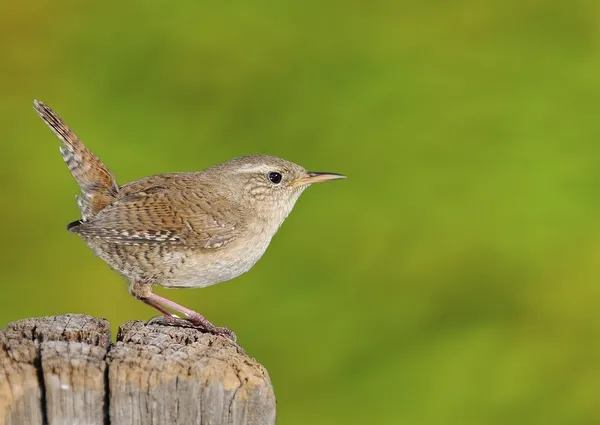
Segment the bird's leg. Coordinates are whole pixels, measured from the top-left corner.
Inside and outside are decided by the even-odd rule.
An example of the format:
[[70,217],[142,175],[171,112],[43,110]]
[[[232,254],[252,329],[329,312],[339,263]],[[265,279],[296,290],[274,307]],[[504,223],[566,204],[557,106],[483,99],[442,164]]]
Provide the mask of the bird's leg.
[[147,298],[142,298],[141,301],[154,308],[163,314],[166,318],[170,318],[179,319],[179,317],[163,307],[163,306],[157,303],[155,303],[151,301]]
[[233,331],[224,327],[217,327],[207,320],[203,315],[185,307],[168,299],[153,293],[151,289],[151,285],[146,283],[142,284],[133,281],[130,286],[130,291],[133,296],[159,311],[165,315],[166,322],[177,324],[179,317],[170,312],[168,308],[185,315],[185,320],[194,326],[202,326],[207,332],[227,337],[235,342],[237,338]]
[[139,299],[148,305],[154,308],[164,315],[154,317],[148,320],[147,324],[155,324],[172,325],[181,326],[182,321],[187,323],[187,321],[174,314],[157,303],[153,303],[147,299]]
[[178,318],[178,316],[174,314],[160,304],[149,299],[149,294],[152,294],[151,285],[147,283],[131,282],[129,289],[132,296],[141,301],[154,308],[168,318]]

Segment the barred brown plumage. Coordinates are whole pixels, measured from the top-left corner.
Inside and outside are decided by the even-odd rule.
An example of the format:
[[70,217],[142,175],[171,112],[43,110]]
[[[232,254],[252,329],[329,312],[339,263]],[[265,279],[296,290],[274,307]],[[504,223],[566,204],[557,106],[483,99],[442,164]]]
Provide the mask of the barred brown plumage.
[[64,160],[80,187],[82,195],[76,198],[83,219],[68,224],[68,230],[81,236],[96,255],[129,280],[131,294],[170,318],[174,316],[170,309],[183,314],[186,320],[209,331],[235,339],[235,334],[229,329],[216,327],[200,314],[151,292],[153,284],[168,287],[203,287],[232,279],[247,271],[258,261],[304,189],[313,183],[343,178],[340,174],[309,172],[299,165],[269,155],[252,155],[236,158],[198,172],[160,174],[148,177],[120,186],[110,171],[51,109],[41,102],[34,101],[34,109],[63,143],[60,150]]
[[77,197],[77,203],[84,221],[92,217],[115,199],[119,188],[116,180],[112,174],[100,160],[90,151],[70,128],[49,108],[41,102],[34,100],[34,108],[38,114],[46,123],[63,143],[59,148],[61,154],[71,173],[81,188],[83,197]]

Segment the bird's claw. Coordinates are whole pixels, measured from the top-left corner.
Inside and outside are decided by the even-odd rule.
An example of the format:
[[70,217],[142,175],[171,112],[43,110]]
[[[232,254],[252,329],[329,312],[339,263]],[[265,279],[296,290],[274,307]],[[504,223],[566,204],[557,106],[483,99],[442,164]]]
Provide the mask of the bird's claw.
[[235,333],[230,329],[225,327],[216,327],[212,330],[209,330],[209,332],[222,336],[229,339],[230,340],[235,343],[237,342],[237,337]]
[[175,326],[200,328],[211,334],[222,336],[236,343],[237,337],[235,333],[231,329],[224,327],[216,327],[202,316],[201,315],[195,316],[191,316],[185,319],[179,317],[175,315],[169,316],[164,315],[151,318],[147,323],[149,325],[160,325]]
[[204,328],[207,332],[227,338],[235,343],[237,341],[237,337],[235,333],[230,329],[225,327],[216,327],[203,316],[197,313],[187,317],[187,321],[196,327],[200,327]]

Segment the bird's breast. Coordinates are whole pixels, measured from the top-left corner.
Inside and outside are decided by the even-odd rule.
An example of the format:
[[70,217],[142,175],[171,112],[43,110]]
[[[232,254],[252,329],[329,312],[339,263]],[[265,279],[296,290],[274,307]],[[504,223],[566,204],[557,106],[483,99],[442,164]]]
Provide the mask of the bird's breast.
[[176,268],[171,276],[163,282],[157,282],[158,285],[169,287],[189,287],[204,287],[233,279],[250,270],[264,254],[271,240],[271,236],[265,235],[257,235],[251,238],[238,238],[221,248],[213,250],[207,249],[191,249],[181,253],[186,257],[182,264]]

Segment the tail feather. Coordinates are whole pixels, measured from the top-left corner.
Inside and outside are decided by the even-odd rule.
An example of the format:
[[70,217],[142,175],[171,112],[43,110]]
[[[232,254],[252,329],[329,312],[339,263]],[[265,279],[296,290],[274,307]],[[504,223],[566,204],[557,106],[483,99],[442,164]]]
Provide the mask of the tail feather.
[[77,203],[84,221],[93,217],[101,210],[115,200],[119,187],[113,175],[97,156],[93,154],[55,112],[42,102],[34,100],[34,110],[64,144],[59,148],[62,156],[71,173],[76,180],[84,197],[77,197]]

